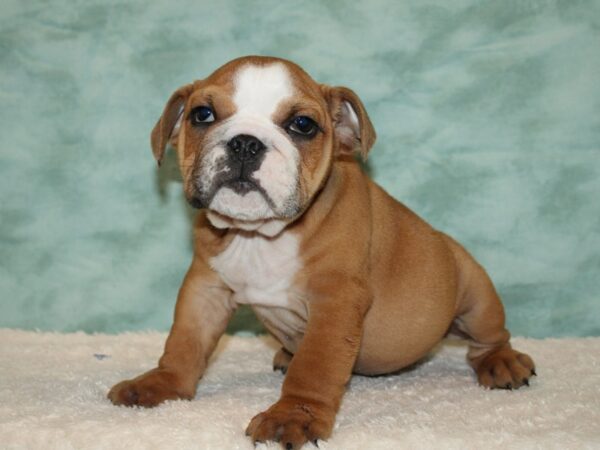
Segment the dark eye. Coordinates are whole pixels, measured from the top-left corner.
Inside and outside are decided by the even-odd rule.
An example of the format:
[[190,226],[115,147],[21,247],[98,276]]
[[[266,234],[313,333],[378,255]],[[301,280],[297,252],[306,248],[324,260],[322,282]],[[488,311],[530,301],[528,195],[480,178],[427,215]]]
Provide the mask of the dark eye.
[[306,116],[296,116],[288,126],[288,130],[299,135],[307,137],[313,137],[318,130],[318,126],[315,121],[310,118]]
[[209,123],[214,121],[215,119],[214,113],[210,107],[202,106],[193,109],[190,114],[191,123],[195,125]]

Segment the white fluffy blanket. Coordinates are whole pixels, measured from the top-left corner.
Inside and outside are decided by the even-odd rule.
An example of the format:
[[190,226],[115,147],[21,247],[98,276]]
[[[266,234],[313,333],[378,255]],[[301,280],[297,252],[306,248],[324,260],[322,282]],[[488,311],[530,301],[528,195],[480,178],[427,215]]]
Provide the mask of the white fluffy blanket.
[[[209,369],[201,382],[195,401],[174,401],[150,410],[115,407],[104,397],[112,384],[152,367],[161,353],[165,333],[130,333],[119,335],[58,334],[0,330],[0,448],[79,449],[253,449],[243,431],[251,417],[277,400],[283,376],[272,371],[271,361],[276,345],[269,337],[224,337]],[[447,342],[431,358],[412,370],[396,375],[376,378],[354,377],[340,410],[333,435],[329,441],[320,443],[320,449],[501,449],[518,448],[561,449],[600,448],[600,338],[535,340],[514,338],[515,347],[531,354],[537,363],[538,377],[533,379],[530,387],[515,391],[488,391],[477,386],[473,373],[464,360],[465,347]],[[274,444],[260,444],[257,448],[279,448]]]

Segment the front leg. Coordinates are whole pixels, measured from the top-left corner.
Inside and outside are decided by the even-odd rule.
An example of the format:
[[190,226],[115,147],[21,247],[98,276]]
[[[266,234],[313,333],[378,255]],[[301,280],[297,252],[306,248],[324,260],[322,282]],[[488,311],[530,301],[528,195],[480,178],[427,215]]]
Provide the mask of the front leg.
[[359,350],[364,316],[370,300],[366,288],[356,281],[338,274],[330,274],[310,283],[311,298],[306,333],[288,368],[280,399],[266,411],[259,414],[252,419],[246,431],[255,443],[270,440],[280,441],[286,449],[300,448],[307,441],[315,442],[330,436],[341,401]]
[[216,273],[199,257],[195,257],[181,287],[176,305],[174,322],[165,345],[165,349],[157,367],[133,379],[120,382],[113,387],[108,394],[108,398],[116,405],[152,407],[171,399],[192,399],[195,394],[198,381],[205,371],[208,360],[225,329],[235,308],[231,300],[231,292],[222,282]]

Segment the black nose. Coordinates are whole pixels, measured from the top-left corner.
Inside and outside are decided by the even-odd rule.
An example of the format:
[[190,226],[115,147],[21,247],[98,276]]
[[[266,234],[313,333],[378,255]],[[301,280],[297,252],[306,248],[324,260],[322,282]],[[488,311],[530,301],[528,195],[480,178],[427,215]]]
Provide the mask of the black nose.
[[253,136],[244,134],[240,134],[232,138],[227,144],[230,154],[235,158],[241,161],[250,161],[255,159],[264,151],[266,147],[260,140]]

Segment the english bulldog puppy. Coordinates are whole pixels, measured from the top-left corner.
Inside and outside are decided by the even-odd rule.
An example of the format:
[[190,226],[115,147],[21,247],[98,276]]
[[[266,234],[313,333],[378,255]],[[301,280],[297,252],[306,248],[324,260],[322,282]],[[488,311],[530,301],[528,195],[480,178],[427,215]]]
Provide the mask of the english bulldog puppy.
[[274,358],[274,366],[286,373],[279,401],[251,420],[246,431],[254,443],[276,440],[288,449],[329,437],[351,373],[370,375],[391,373],[419,361],[450,332],[469,339],[468,361],[483,387],[512,389],[527,385],[535,370],[532,358],[511,348],[503,307],[488,274],[458,242],[429,225],[366,176],[355,156],[366,158],[376,139],[375,131],[362,102],[351,89],[318,84],[296,64],[279,58],[251,56],[230,61],[206,78],[180,87],[171,96],[151,135],[152,150],[159,165],[169,142],[176,149],[187,201],[199,209],[194,230],[195,242],[193,259],[177,298],[173,325],[157,367],[133,379],[120,382],[110,390],[108,397],[116,405],[153,407],[168,399],[192,399],[210,356],[238,304],[249,304],[269,332],[283,345]]

